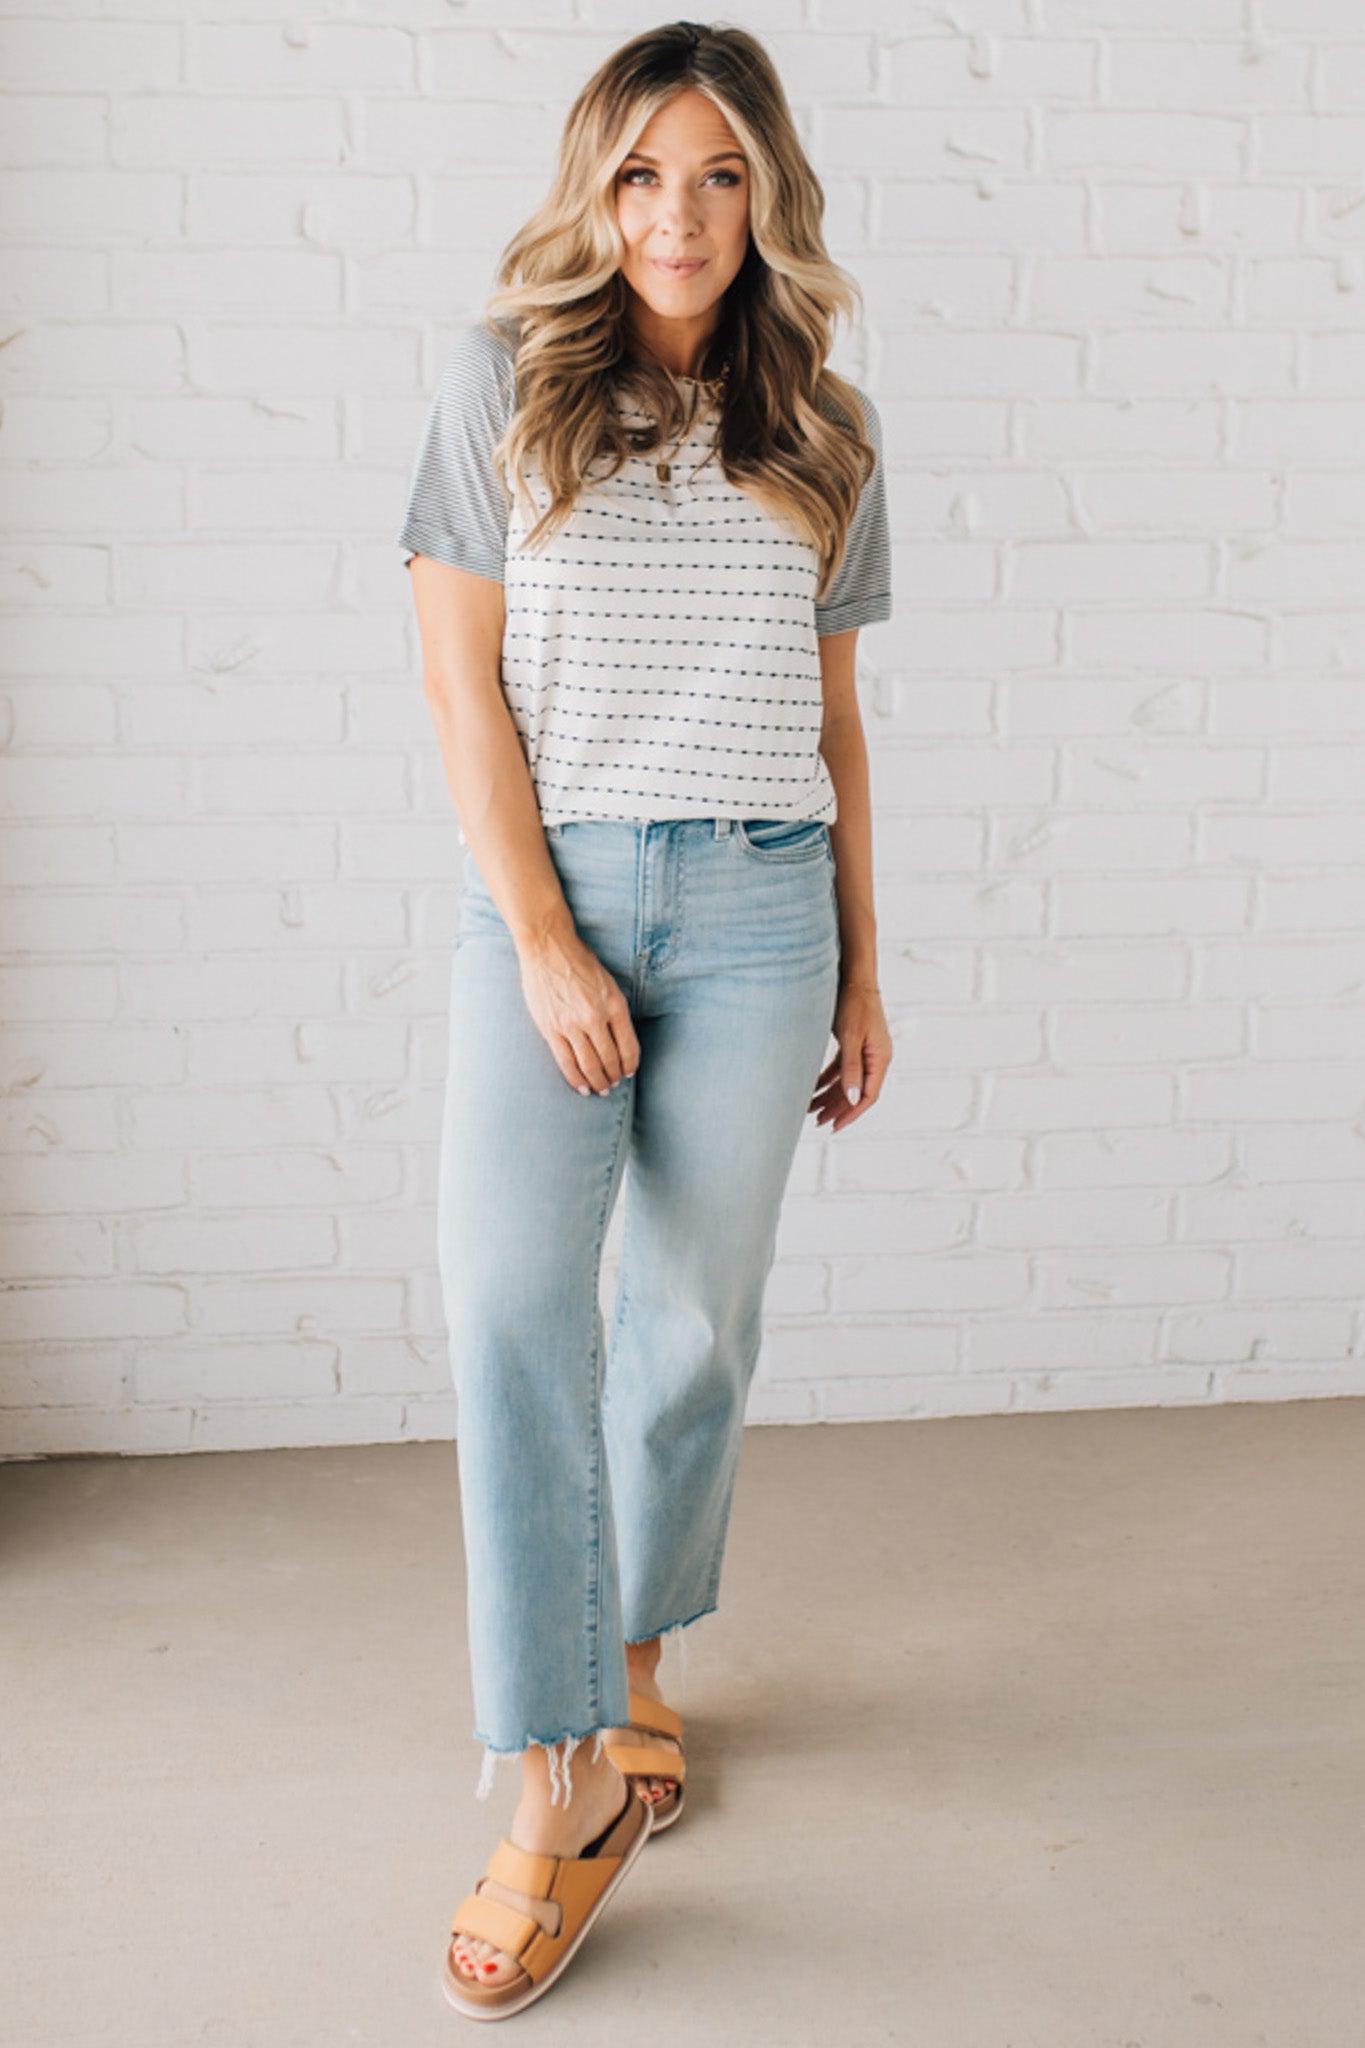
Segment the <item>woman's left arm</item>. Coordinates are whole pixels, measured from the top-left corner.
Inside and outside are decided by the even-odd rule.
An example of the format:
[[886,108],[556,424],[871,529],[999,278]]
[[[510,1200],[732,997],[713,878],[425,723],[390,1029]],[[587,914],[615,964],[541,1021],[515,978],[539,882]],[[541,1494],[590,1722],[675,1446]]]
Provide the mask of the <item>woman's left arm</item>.
[[867,752],[856,688],[857,628],[819,638],[824,708],[819,746],[836,791],[838,815],[829,830],[835,857],[840,936],[840,981],[833,1028],[840,1050],[820,1073],[809,1107],[836,1132],[862,1115],[878,1098],[894,1051],[878,988],[876,923],[873,896],[870,790]]

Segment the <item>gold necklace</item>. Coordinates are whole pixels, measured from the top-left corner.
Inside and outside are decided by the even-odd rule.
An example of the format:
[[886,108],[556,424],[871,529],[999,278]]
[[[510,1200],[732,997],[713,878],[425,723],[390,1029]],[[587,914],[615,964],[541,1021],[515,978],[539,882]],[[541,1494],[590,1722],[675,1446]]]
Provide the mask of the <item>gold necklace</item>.
[[659,481],[667,484],[671,478],[671,458],[677,455],[679,449],[688,432],[688,426],[685,425],[682,434],[669,450],[667,457],[656,462],[656,475]]
[[[671,480],[672,462],[688,433],[693,422],[690,418],[685,424],[682,433],[669,450],[666,457],[656,461],[656,476],[660,482],[667,483]],[[727,365],[718,376],[705,382],[701,387],[717,396],[725,384]],[[685,380],[695,382],[702,380]]]

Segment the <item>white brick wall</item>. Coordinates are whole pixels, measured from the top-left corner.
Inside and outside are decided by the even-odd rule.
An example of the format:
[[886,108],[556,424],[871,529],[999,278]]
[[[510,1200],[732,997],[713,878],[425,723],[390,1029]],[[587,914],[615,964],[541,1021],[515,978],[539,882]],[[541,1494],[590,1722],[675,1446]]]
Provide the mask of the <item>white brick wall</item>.
[[[883,978],[899,1051],[884,1103],[839,1138],[807,1128],[785,1210],[753,1418],[782,1421],[1330,1395],[1365,1390],[1365,822],[1365,10],[1344,0],[764,0],[732,15],[769,39],[828,194],[831,245],[865,287],[868,325],[839,355],[879,400],[890,453],[899,618],[864,635],[862,685],[874,761]],[[416,438],[451,329],[480,305],[498,247],[542,189],[559,123],[587,70],[658,11],[621,0],[313,0],[47,0],[0,25],[5,86],[3,434],[8,612],[3,657],[5,1155],[2,1453],[151,1452],[446,1436],[455,1422],[435,1272],[433,1200],[458,841],[420,684],[409,588],[393,538]]]

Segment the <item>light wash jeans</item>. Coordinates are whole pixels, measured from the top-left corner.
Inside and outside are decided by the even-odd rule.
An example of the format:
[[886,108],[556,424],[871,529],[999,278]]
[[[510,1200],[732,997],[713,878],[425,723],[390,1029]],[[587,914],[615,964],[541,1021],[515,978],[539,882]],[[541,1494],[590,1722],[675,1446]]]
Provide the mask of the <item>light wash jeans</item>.
[[[538,1743],[548,1749],[553,1795],[572,1796],[568,1760],[581,1740],[627,1720],[625,1644],[684,1627],[715,1609],[749,1383],[760,1346],[762,1305],[785,1184],[832,1031],[840,947],[829,827],[814,820],[691,818],[650,822],[568,821],[545,832],[576,928],[626,995],[640,1047],[638,1071],[604,1094],[580,1095],[564,1078],[525,1004],[514,941],[468,852],[451,975],[450,1044],[438,1190],[438,1251],[454,1381],[476,1740],[485,1746],[478,1794],[490,1789],[494,1758]],[[626,1208],[611,1339],[605,1348],[599,1298],[601,1250],[625,1168]]]

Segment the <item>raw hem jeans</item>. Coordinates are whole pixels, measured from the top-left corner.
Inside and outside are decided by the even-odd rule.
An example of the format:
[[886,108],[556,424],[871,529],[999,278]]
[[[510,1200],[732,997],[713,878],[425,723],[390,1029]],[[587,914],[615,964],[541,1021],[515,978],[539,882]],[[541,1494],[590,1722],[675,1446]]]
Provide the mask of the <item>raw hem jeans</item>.
[[[626,1644],[679,1628],[715,1609],[748,1392],[785,1184],[829,1040],[838,988],[839,937],[832,842],[820,820],[709,818],[638,822],[583,820],[548,826],[546,840],[577,929],[625,994],[640,1045],[639,1070],[605,1094],[580,1095],[564,1078],[524,1001],[518,955],[506,924],[467,853],[451,979],[449,1058],[438,1187],[438,1249],[454,1386],[476,1740],[484,1744],[483,1794],[494,1757],[542,1743],[550,1753],[553,1797],[576,1743],[627,1720]],[[601,1250],[623,1176],[626,1214],[610,1343],[599,1308]]]

